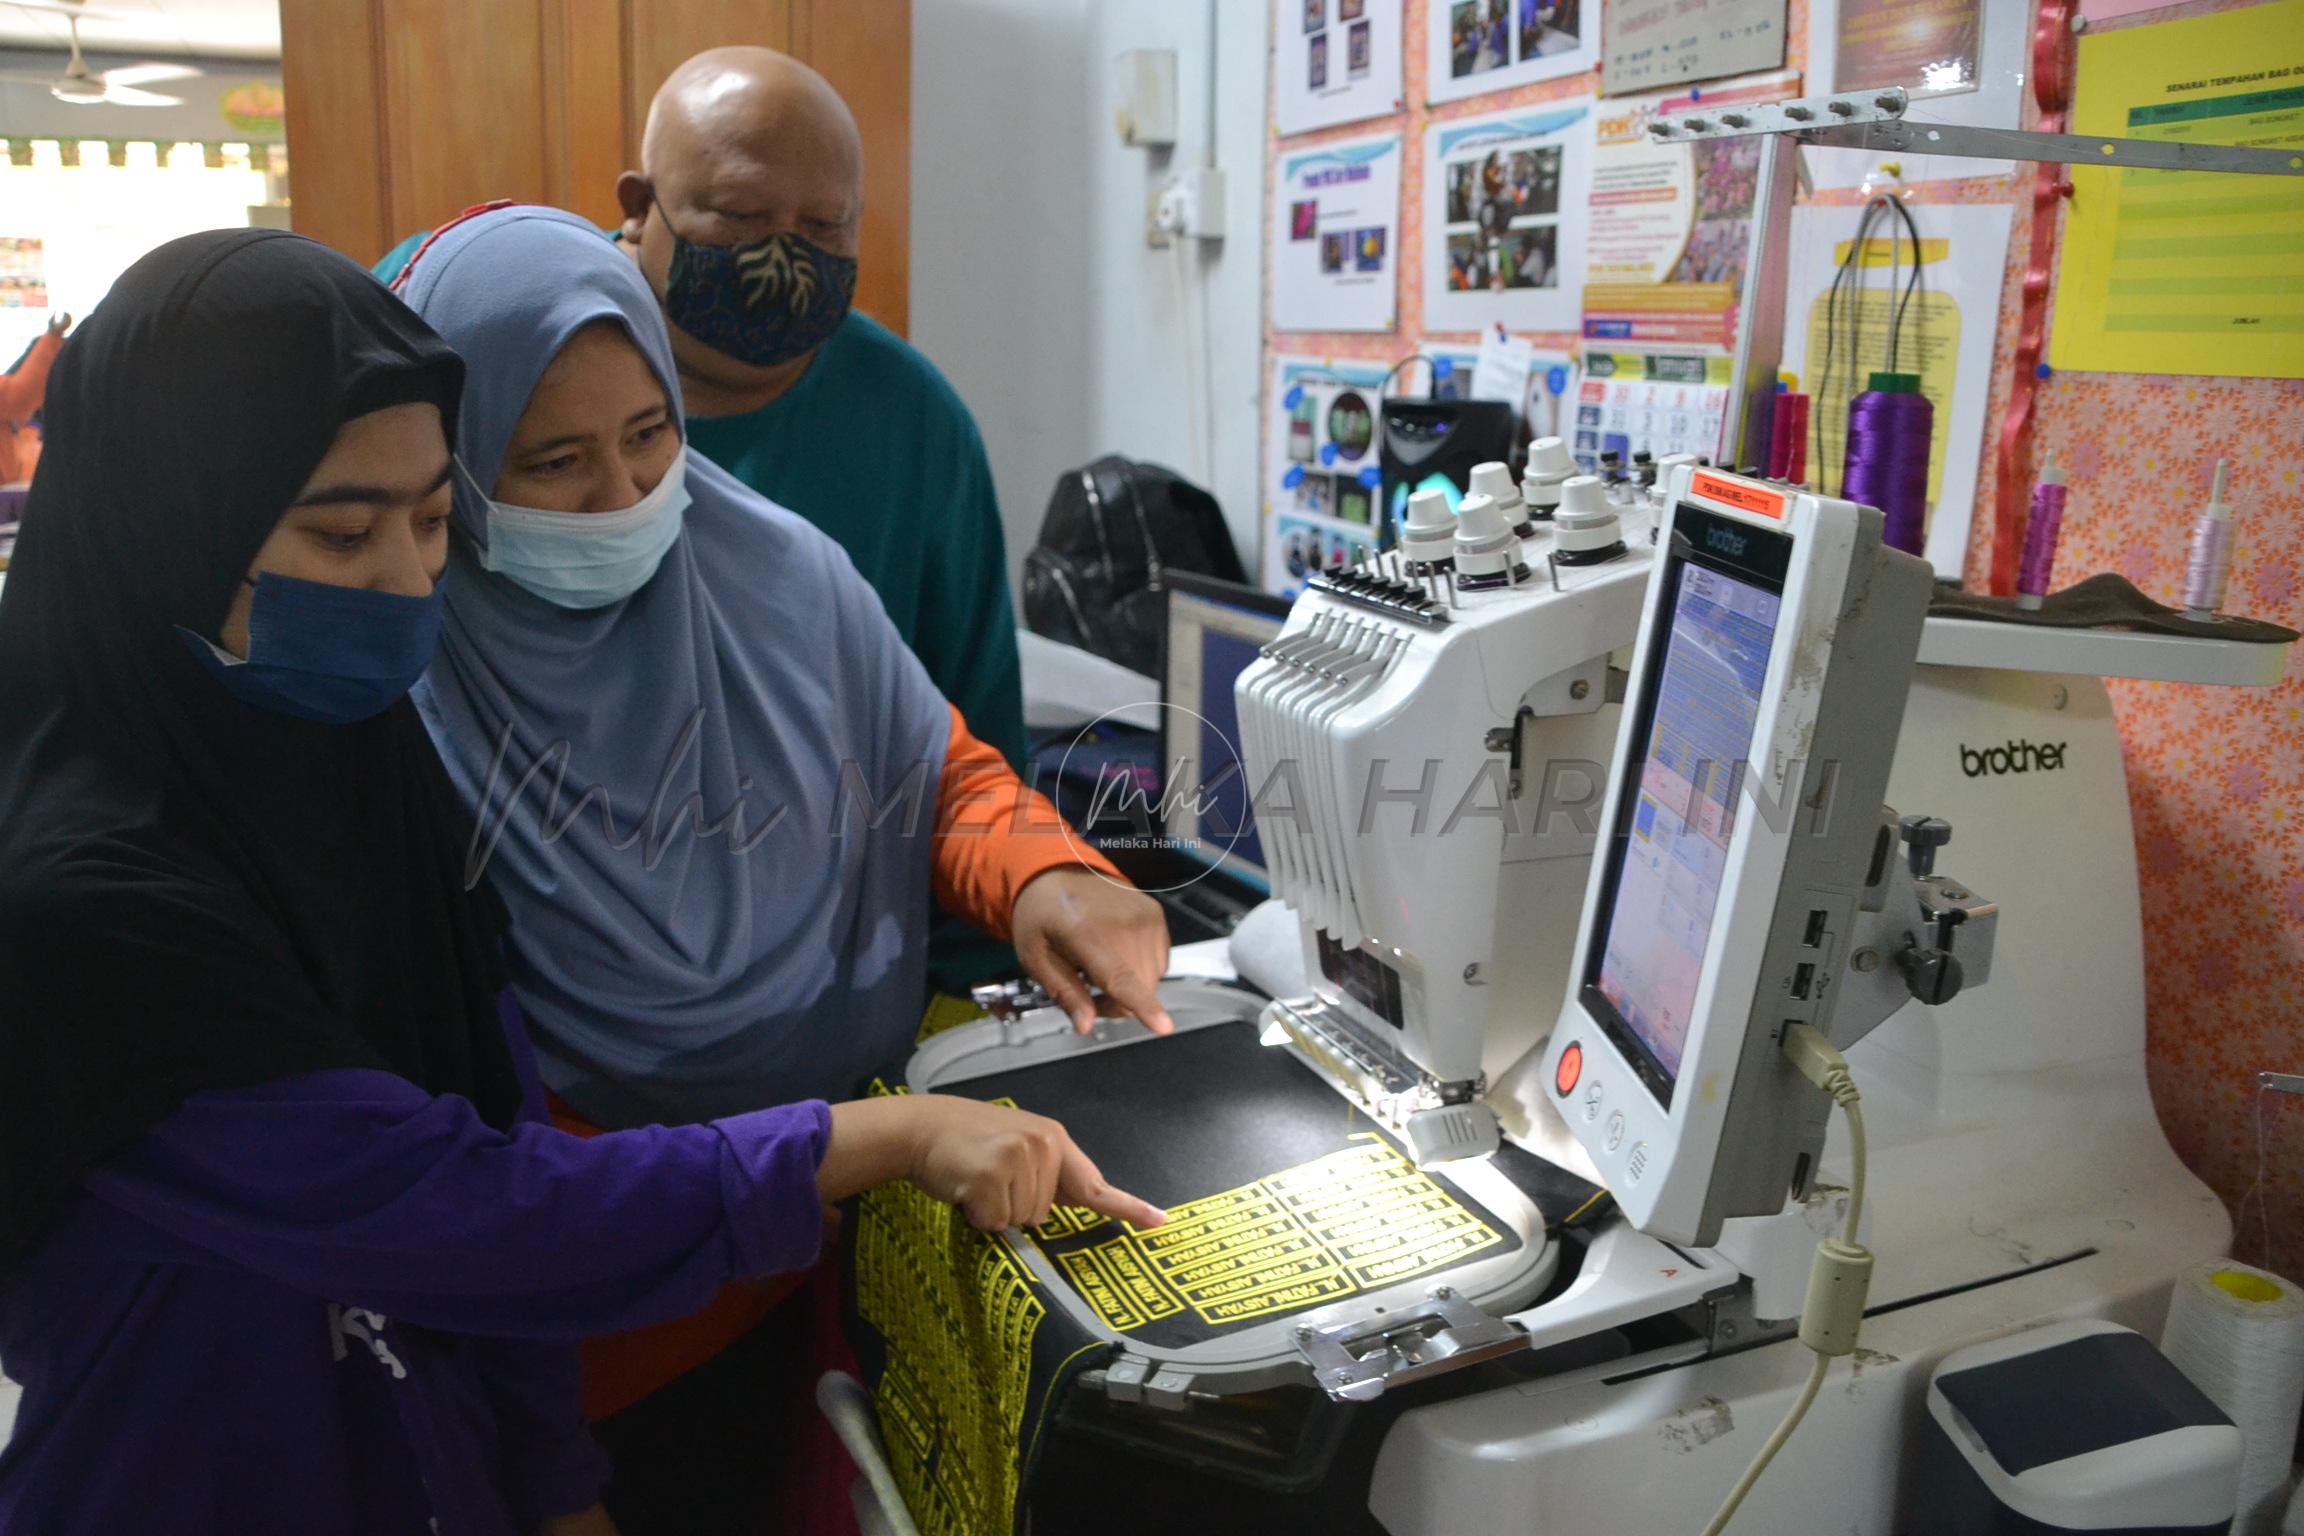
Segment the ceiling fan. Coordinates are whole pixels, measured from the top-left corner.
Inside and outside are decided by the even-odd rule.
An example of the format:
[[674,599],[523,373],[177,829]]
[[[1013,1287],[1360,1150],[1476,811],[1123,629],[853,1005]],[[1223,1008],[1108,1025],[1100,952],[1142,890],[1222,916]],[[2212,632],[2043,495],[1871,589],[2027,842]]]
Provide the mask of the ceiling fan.
[[80,19],[127,19],[115,13],[85,9],[70,0],[0,0],[0,5],[67,16],[71,35],[70,61],[61,77],[0,73],[0,80],[46,85],[53,97],[70,104],[148,107],[180,105],[183,99],[143,89],[148,84],[197,76],[202,72],[188,65],[145,63],[97,72],[90,69],[82,53],[78,29]]

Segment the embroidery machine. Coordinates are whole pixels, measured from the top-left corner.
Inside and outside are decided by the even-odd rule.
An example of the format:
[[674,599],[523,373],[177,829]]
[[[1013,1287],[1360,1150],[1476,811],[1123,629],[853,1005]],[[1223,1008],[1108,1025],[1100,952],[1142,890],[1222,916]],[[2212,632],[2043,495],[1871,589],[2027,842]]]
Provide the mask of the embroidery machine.
[[[1239,693],[1244,738],[1260,824],[1276,888],[1301,921],[1308,995],[1288,989],[1262,1016],[1263,1036],[1384,1126],[1410,1157],[1483,1205],[1518,1241],[1510,1264],[1458,1270],[1290,1313],[1254,1341],[1179,1353],[1141,1347],[1118,1328],[1114,1364],[1084,1386],[1143,1413],[1185,1420],[1280,1383],[1363,1403],[1414,1387],[1374,1454],[1364,1509],[1391,1536],[1697,1531],[1801,1387],[1809,1356],[1792,1344],[1819,1239],[1846,1218],[1850,1148],[1820,1099],[1786,1080],[1774,1041],[1797,1020],[1844,1044],[1870,1129],[1868,1244],[1877,1256],[1858,1350],[1738,1517],[1738,1531],[1899,1530],[1931,1367],[1954,1348],[2054,1317],[2100,1317],[2155,1334],[2176,1272],[2229,1241],[2222,1205],[2173,1155],[2155,1117],[2145,1073],[2141,914],[2127,789],[2105,676],[2258,687],[2279,680],[2283,645],[1929,618],[1908,681],[1873,667],[1876,694],[1821,691],[1816,712],[1864,722],[1829,751],[1858,768],[1836,805],[1885,801],[1908,818],[1842,817],[1877,850],[1855,875],[1845,848],[1751,907],[1718,885],[1728,917],[1696,961],[1705,1023],[1667,1026],[1610,995],[1602,906],[1622,902],[1621,819],[1650,764],[1625,737],[1623,655],[1640,640],[1657,554],[1650,530],[1690,509],[1726,517],[1794,489],[1667,464],[1661,497],[1609,503],[1537,461],[1518,506],[1505,486],[1476,484],[1454,529],[1434,506],[1410,507],[1398,552],[1315,583]],[[1765,444],[1797,142],[1976,155],[2294,174],[2259,151],[1905,125],[1899,91],[1660,123],[1660,139],[1767,135],[1734,365],[1731,444]],[[930,1044],[909,1074],[918,1087],[1142,1040],[1126,1023],[1074,1044],[1053,1012],[1027,1009]],[[1495,1190],[1488,1175],[1527,1154],[1615,1189],[1625,1218],[1551,1241],[1544,1212]],[[1817,782],[1756,754],[1755,812],[1814,811]],[[1765,1067],[1778,1113],[1746,1113],[1735,1137],[1718,1117]],[[1184,987],[1181,1029],[1215,1024],[1236,1001]],[[1678,1104],[1685,1146],[1658,1141]],[[1948,839],[1960,878],[1933,868]]]
[[[1619,663],[1643,633],[1659,516],[1722,515],[1778,486],[1666,463],[1657,495],[1606,502],[1593,487],[1529,486],[1536,508],[1466,502],[1451,593],[1430,529],[1411,517],[1398,555],[1317,581],[1237,693],[1275,891],[1299,914],[1311,995],[1280,998],[1261,1017],[1265,1038],[1315,1071],[1514,1234],[1514,1251],[1178,1351],[1129,1342],[1084,1387],[1138,1410],[1189,1415],[1218,1400],[1296,1382],[1357,1402],[1452,1371],[1462,1390],[1399,1415],[1377,1457],[1367,1507],[1394,1534],[1697,1529],[1798,1388],[1808,1356],[1791,1344],[1818,1239],[1845,1216],[1845,1140],[1822,1135],[1824,1102],[1790,1100],[1768,1158],[1778,1195],[1636,1202],[1628,1138],[1609,1167],[1610,1115],[1646,1088],[1620,1080],[1587,1097],[1605,1040],[1557,1029],[1581,958],[1628,678]],[[1931,1362],[1961,1344],[2051,1316],[2098,1315],[2153,1332],[2173,1274],[2228,1241],[2222,1206],[2174,1157],[2154,1118],[2143,1066],[2141,917],[2120,750],[2102,674],[2255,685],[2278,679],[2284,648],[2165,636],[2051,631],[1930,618],[1895,730],[1893,676],[1825,702],[1902,745],[1870,795],[1912,814],[1847,819],[1867,849],[1852,887],[1765,904],[1742,988],[1796,1018],[1826,994],[1870,1121],[1872,1282],[1861,1350],[1754,1495],[1737,1529],[1892,1529]],[[915,1086],[1135,1045],[1155,1080],[1162,1045],[1123,1021],[1080,1041],[1054,1011],[1027,1008],[930,1042],[908,1072]],[[1485,1154],[1512,1146],[1612,1187],[1632,1216],[1557,1244]],[[1754,827],[1816,811],[1820,787],[1794,779],[1726,786]],[[1239,997],[1204,983],[1171,983],[1184,1031],[1239,1017]],[[1660,1162],[1649,1187],[1707,1193],[1717,1180]],[[1865,792],[1842,777],[1833,803],[1844,814]],[[1052,1280],[1060,1270],[1025,1243],[1026,1260]],[[1933,868],[1949,840],[1959,875]]]

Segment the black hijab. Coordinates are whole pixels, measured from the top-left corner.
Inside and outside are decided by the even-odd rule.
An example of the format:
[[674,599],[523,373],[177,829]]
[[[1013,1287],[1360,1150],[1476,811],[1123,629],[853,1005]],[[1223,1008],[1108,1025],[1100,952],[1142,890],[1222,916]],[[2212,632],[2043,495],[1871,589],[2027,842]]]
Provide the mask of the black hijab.
[[502,909],[460,879],[468,825],[410,702],[351,726],[311,723],[237,701],[193,660],[175,627],[215,638],[251,559],[347,420],[399,403],[432,402],[453,437],[462,363],[423,322],[346,257],[283,231],[218,231],[171,241],[132,266],[60,354],[48,391],[46,447],[0,607],[0,1274],[23,1260],[82,1173],[168,1115],[188,1095],[334,1067],[382,1067],[435,1092],[467,1095],[493,1124],[509,1125],[520,1093],[496,1016]]

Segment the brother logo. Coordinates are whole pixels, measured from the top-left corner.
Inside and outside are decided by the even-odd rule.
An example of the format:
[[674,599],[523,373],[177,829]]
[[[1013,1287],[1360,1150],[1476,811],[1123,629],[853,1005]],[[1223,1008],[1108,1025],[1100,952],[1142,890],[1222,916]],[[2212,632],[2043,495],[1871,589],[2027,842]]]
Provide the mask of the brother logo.
[[1735,557],[1741,557],[1745,552],[1748,540],[1744,537],[1730,529],[1715,524],[1706,529],[1706,542],[1714,550]]
[[2061,770],[2066,743],[2039,744],[2011,739],[2005,745],[1976,749],[1962,744],[1959,749],[1964,774],[1969,777]]

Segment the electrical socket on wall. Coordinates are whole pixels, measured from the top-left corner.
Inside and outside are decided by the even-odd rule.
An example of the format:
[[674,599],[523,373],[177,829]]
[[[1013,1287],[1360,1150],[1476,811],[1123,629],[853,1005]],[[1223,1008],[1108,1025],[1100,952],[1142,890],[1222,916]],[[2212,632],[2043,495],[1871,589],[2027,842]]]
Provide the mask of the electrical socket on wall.
[[1214,167],[1192,167],[1177,173],[1152,190],[1148,198],[1146,236],[1149,247],[1164,248],[1177,238],[1220,240],[1223,235],[1224,174]]

